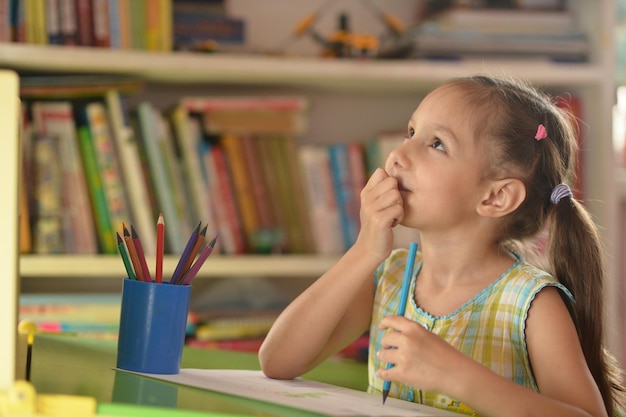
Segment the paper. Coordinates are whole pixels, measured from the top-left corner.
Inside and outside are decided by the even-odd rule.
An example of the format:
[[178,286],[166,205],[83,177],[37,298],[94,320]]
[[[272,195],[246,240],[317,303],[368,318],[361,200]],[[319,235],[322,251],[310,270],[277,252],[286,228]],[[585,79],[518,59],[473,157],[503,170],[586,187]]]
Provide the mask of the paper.
[[383,406],[381,396],[319,382],[299,378],[292,380],[276,380],[267,378],[261,371],[233,370],[181,369],[178,375],[163,375],[138,373],[149,377],[188,386],[279,404],[331,416],[377,416],[420,417],[459,416],[452,413],[389,397]]

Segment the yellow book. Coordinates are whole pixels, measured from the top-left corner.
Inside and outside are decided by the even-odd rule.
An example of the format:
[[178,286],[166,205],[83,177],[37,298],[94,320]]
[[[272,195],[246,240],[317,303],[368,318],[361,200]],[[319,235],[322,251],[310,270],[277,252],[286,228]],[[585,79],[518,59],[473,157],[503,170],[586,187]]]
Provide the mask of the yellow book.
[[247,167],[242,143],[240,139],[237,135],[226,133],[221,138],[221,143],[225,151],[230,168],[230,172],[243,225],[244,232],[249,248],[253,248],[254,235],[260,227],[260,223],[253,192],[252,185]]

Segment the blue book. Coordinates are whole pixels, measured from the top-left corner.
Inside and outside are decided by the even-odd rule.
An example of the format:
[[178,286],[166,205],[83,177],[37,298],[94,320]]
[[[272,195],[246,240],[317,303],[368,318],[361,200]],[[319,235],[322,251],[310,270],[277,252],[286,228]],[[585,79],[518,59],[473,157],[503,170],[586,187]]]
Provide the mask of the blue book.
[[359,231],[359,204],[358,200],[359,196],[355,195],[351,177],[347,147],[345,143],[337,143],[329,146],[330,161],[333,181],[337,198],[342,228],[344,244],[344,249],[348,249],[355,241]]

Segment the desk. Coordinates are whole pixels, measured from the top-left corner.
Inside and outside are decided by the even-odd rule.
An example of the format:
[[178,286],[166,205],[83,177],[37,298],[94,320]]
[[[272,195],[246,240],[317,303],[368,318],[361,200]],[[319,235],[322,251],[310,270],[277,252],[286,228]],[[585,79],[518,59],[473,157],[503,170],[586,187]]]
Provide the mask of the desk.
[[[189,411],[194,417],[203,413],[222,413],[274,417],[319,416],[311,413],[240,397],[177,385],[115,370],[116,362],[116,341],[89,339],[71,336],[39,334],[34,341],[31,371],[31,381],[39,393],[81,395],[94,397],[101,404],[136,404],[170,409],[170,415],[174,415],[172,408]],[[251,353],[185,348],[182,359],[182,368],[227,369],[260,369],[257,356]],[[327,361],[303,377],[355,389],[365,390],[367,386],[367,365],[341,361]]]

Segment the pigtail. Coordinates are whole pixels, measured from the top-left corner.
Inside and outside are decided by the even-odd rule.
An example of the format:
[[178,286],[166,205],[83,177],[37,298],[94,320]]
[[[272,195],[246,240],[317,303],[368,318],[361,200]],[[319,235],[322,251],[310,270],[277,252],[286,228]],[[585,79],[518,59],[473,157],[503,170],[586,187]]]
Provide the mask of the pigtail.
[[608,414],[613,416],[615,406],[624,407],[624,389],[621,384],[621,375],[615,360],[603,347],[604,336],[603,319],[603,284],[605,273],[603,262],[601,241],[596,227],[589,213],[577,200],[568,196],[555,203],[549,213],[549,222],[550,226],[549,257],[553,273],[571,292],[576,302],[569,306],[578,334],[587,363],[604,400]]

